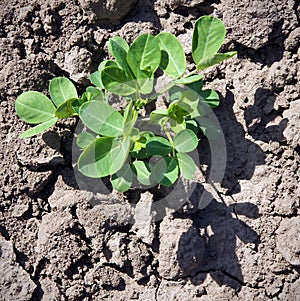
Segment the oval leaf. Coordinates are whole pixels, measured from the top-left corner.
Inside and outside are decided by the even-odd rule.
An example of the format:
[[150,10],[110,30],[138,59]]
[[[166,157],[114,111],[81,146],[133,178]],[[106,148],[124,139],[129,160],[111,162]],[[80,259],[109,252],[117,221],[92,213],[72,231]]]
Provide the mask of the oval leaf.
[[159,67],[168,75],[173,78],[177,78],[181,76],[185,72],[186,68],[186,60],[184,50],[181,44],[175,36],[171,33],[163,32],[156,36],[155,38],[158,42],[159,47],[161,51],[161,59]]
[[146,145],[146,149],[149,154],[154,155],[166,156],[167,155],[172,151],[172,146],[168,140],[162,137],[156,137],[156,136],[148,139]]
[[195,163],[191,157],[188,154],[184,153],[177,153],[176,156],[178,160],[179,169],[182,176],[183,177],[188,180],[192,180],[194,176],[196,169]]
[[[127,76],[131,79],[133,78],[131,72],[130,68],[126,59],[128,50],[129,50],[129,47],[127,43],[123,38],[116,36],[117,37],[110,38],[108,43],[108,47],[109,51],[114,57],[115,58],[118,65],[121,69],[123,69]],[[109,66],[109,65],[113,66],[112,62],[107,64],[107,65],[105,63],[105,66]],[[102,64],[100,64],[99,69],[101,65]]]
[[192,57],[197,66],[203,58],[211,56],[217,53],[223,43],[225,37],[226,31],[225,27],[222,21],[215,17],[211,16],[202,16],[196,21],[193,32],[192,43]]
[[98,178],[107,176],[115,173],[122,168],[127,158],[129,151],[130,144],[130,140],[128,139],[119,140],[115,138],[107,137],[101,137],[91,142],[87,148],[83,152],[80,156],[78,162],[78,168],[81,173],[86,176],[94,178]]
[[77,115],[73,107],[73,103],[74,103],[80,100],[76,99],[69,99],[63,103],[56,109],[55,116],[59,118],[67,118],[72,116]]
[[105,89],[101,80],[101,73],[100,71],[96,71],[90,74],[90,80],[92,84],[93,84],[97,87],[101,89]]
[[87,148],[90,143],[95,140],[95,138],[91,133],[87,132],[80,132],[76,140],[76,144],[77,144],[79,148],[83,149]]
[[79,114],[80,118],[85,125],[90,129],[96,133],[106,136],[112,137],[121,136],[123,129],[123,118],[121,114],[116,110],[105,102],[97,101],[93,101],[91,102],[87,102],[82,105],[79,110]]
[[28,91],[30,92],[25,92],[20,95],[16,100],[15,104],[15,108],[17,113],[20,118],[28,123],[32,124],[36,124],[43,123],[52,119],[55,117],[55,112],[56,108],[50,99],[42,93],[34,91]]
[[198,75],[192,75],[188,77],[183,78],[173,81],[175,84],[189,84],[200,81],[201,79],[202,81],[203,76],[200,74],[196,74]]
[[19,138],[27,138],[38,134],[43,132],[54,125],[57,122],[58,118],[53,118],[43,123],[41,123],[32,128],[29,129],[24,132],[20,135],[19,134]]
[[153,73],[156,71],[160,63],[161,57],[160,49],[156,40],[152,35],[148,34],[142,34],[133,42],[128,52],[127,57],[127,61],[137,79],[139,79],[139,70],[144,70]]
[[162,185],[167,186],[174,184],[178,177],[178,170],[179,172],[177,160],[173,158],[169,157],[165,158],[163,158],[158,161],[153,168],[152,173],[152,175],[155,180],[156,181]]
[[188,152],[192,151],[197,147],[198,143],[198,139],[194,132],[191,130],[187,129],[181,131],[175,136],[174,141],[174,145],[175,149],[179,152]]
[[146,186],[152,185],[151,171],[147,162],[137,160],[132,163],[132,167],[133,171],[135,174],[139,183],[140,183],[143,185],[148,185]]
[[166,109],[159,109],[152,111],[150,115],[150,119],[153,123],[158,124],[163,124],[166,120],[167,122],[168,116],[168,110]]
[[214,108],[218,106],[220,102],[219,100],[219,96],[217,92],[213,90],[209,89],[198,92],[198,93],[202,98],[204,102],[208,104],[211,108]]
[[49,88],[49,90],[51,98],[57,107],[67,100],[73,98],[78,98],[78,96],[76,88],[74,85],[68,78],[64,77],[56,77],[50,81]]
[[237,53],[236,51],[232,51],[232,52],[223,53],[219,53],[209,56],[202,58],[197,64],[197,70],[202,70],[211,66],[213,66],[236,55]]
[[128,190],[131,186],[133,181],[133,172],[129,164],[127,162],[118,172],[112,175],[112,177],[111,182],[113,187],[120,192],[124,192]]
[[134,82],[128,79],[124,71],[120,68],[111,66],[112,67],[107,67],[102,70],[101,75],[101,80],[105,89],[117,95],[126,96],[133,94],[137,90]]

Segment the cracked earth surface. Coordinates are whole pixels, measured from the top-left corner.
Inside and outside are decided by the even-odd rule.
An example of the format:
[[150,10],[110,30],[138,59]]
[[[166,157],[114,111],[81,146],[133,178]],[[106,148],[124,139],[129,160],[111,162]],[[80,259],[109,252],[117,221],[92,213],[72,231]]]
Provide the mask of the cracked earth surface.
[[[281,300],[300,301],[300,188],[299,184],[300,128],[300,49],[299,5],[293,0],[252,1],[216,0],[147,0],[113,1],[80,0],[4,1],[0,5],[0,173],[0,300],[147,300],[151,301],[178,300]],[[19,120],[14,111],[15,98],[23,91],[34,90],[46,92],[49,80],[56,76],[70,76],[81,92],[88,84],[89,72],[96,70],[99,63],[107,57],[106,41],[112,36],[119,35],[131,42],[141,33],[173,32],[182,41],[189,55],[192,26],[197,18],[206,14],[214,14],[223,20],[228,32],[223,50],[238,50],[238,57],[205,71],[206,86],[216,89],[221,96],[221,105],[215,111],[224,132],[227,150],[227,165],[223,181],[218,187],[218,195],[204,210],[196,210],[192,201],[176,212],[168,207],[161,220],[155,220],[151,208],[158,192],[154,190],[140,193],[98,195],[99,206],[92,205],[95,200],[93,193],[79,189],[72,167],[71,146],[77,120],[62,121],[45,134],[23,141],[17,136],[29,127]],[[204,165],[210,152],[204,139],[199,146],[200,161]],[[132,199],[136,203],[135,210],[131,205]]]

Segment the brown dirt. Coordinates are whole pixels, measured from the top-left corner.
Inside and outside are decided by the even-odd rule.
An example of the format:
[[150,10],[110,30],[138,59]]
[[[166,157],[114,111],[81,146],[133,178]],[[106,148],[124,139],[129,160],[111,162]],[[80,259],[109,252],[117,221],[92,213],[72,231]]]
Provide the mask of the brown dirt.
[[[217,0],[73,1],[51,0],[37,1],[13,0],[0,3],[0,140],[0,300],[187,300],[300,300],[300,189],[299,185],[300,127],[300,51],[299,6],[292,0],[251,1]],[[34,90],[46,92],[49,80],[54,77],[64,75],[70,77],[81,92],[88,83],[88,76],[107,55],[106,42],[110,36],[119,35],[131,42],[139,33],[157,33],[167,31],[174,33],[189,47],[192,26],[197,18],[205,14],[214,14],[223,20],[228,31],[224,50],[237,49],[238,57],[205,72],[206,84],[222,94],[222,102],[216,112],[225,135],[227,150],[227,169],[217,197],[204,210],[195,210],[192,204],[177,213],[167,208],[164,219],[155,221],[150,211],[154,196],[148,192],[138,195],[128,194],[126,198],[118,194],[100,195],[101,206],[92,206],[95,197],[91,192],[78,189],[71,163],[71,147],[76,120],[61,121],[48,133],[23,141],[17,136],[29,126],[19,120],[14,111],[15,98],[23,91]],[[202,161],[208,155],[203,141]],[[111,201],[118,219],[112,218]],[[138,204],[132,213],[133,199]],[[139,217],[139,210],[147,213]],[[129,222],[134,215],[135,224]],[[100,5],[106,3],[105,11]]]

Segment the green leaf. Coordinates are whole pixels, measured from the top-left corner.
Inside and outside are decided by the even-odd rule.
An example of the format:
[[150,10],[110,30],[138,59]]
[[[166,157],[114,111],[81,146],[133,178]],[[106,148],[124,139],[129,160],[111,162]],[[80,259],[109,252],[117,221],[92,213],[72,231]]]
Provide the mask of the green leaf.
[[[73,110],[77,113],[75,114],[79,114],[79,110],[82,104],[88,101],[88,100],[83,98],[83,95],[81,99],[76,99],[73,101],[72,102],[72,106]],[[88,91],[87,93],[89,93]]]
[[137,90],[134,82],[128,79],[124,71],[124,70],[121,69],[117,67],[107,67],[102,70],[101,75],[101,79],[105,89],[117,95],[126,96],[132,94]]
[[119,171],[112,175],[112,177],[111,182],[113,187],[120,192],[124,192],[128,190],[131,186],[133,181],[133,172],[129,164],[127,163],[124,164],[124,165]]
[[130,138],[120,139],[108,137],[102,137],[97,139],[90,143],[88,147],[83,151],[79,158],[78,163],[78,168],[81,173],[86,176],[94,178],[98,178],[107,176],[115,173],[122,168],[127,158],[129,152],[130,144]]
[[198,65],[203,58],[211,56],[217,53],[223,43],[226,34],[226,30],[224,25],[222,21],[215,17],[211,16],[202,16],[196,21],[193,32],[192,43],[192,55],[194,62]]
[[177,153],[176,156],[178,160],[179,169],[182,176],[183,177],[188,180],[192,180],[196,170],[195,163],[191,157],[188,154],[184,153]]
[[58,118],[55,118],[55,117],[45,122],[39,124],[27,130],[20,135],[19,134],[19,138],[27,138],[38,134],[43,132],[47,129],[51,127],[57,122]]
[[186,128],[193,131],[197,136],[198,133],[198,123],[194,120],[187,120],[186,123]]
[[111,38],[110,38],[108,43],[108,47],[109,51],[113,56],[114,54],[116,45],[121,48],[127,53],[129,49],[129,46],[125,39],[121,38],[123,37],[116,36]]
[[101,73],[100,71],[96,71],[90,74],[90,79],[91,83],[92,83],[97,87],[101,89],[105,89],[102,82],[101,77]]
[[145,148],[141,148],[140,150],[134,150],[130,152],[131,157],[139,159],[143,159],[151,157],[151,153],[150,155]]
[[131,132],[134,125],[136,121],[138,112],[135,109],[135,107],[132,100],[127,104],[127,105],[124,111],[123,122],[123,135],[125,136],[130,135]]
[[202,131],[204,135],[210,139],[215,139],[219,138],[221,133],[221,129],[218,125],[214,123],[210,120],[204,117],[197,117],[196,119],[197,123],[198,121],[199,127]]
[[178,86],[174,86],[170,88],[168,94],[169,92],[169,101],[172,102],[180,99],[184,90],[182,87]]
[[180,102],[173,102],[169,107],[168,111],[168,115],[174,120],[178,123],[183,123],[184,119],[184,117],[190,114],[186,109],[178,104]]
[[178,177],[178,172],[179,172],[177,160],[173,158],[169,157],[165,157],[167,158],[161,158],[154,166],[152,170],[152,175],[153,179],[162,185],[167,186],[174,184]]
[[83,104],[80,108],[79,112],[79,116],[83,123],[90,129],[96,133],[106,136],[114,137],[121,136],[123,131],[123,118],[121,114],[111,106],[104,102],[96,101],[88,102]]
[[76,140],[76,143],[79,148],[83,149],[87,148],[90,143],[95,140],[95,138],[91,133],[87,132],[80,132]]
[[51,98],[57,107],[61,105],[61,104],[69,99],[74,98],[78,98],[78,96],[76,88],[74,85],[68,78],[64,77],[56,77],[51,80],[49,86],[49,90]]
[[174,145],[175,149],[179,152],[188,152],[192,151],[197,148],[198,143],[198,139],[194,132],[191,130],[188,129],[181,131],[175,136],[174,141]]
[[63,103],[56,109],[55,116],[59,118],[66,118],[71,117],[78,114],[74,111],[73,104],[73,103],[79,99],[74,98],[76,99],[69,99]]
[[16,100],[15,104],[15,108],[17,113],[20,118],[28,123],[33,124],[37,124],[46,122],[55,117],[55,112],[56,108],[50,99],[43,94],[39,92],[33,91],[29,91],[21,94]]
[[185,72],[186,68],[186,60],[184,50],[181,44],[175,36],[171,33],[163,32],[156,36],[155,39],[157,40],[159,47],[161,51],[161,59],[159,67],[168,75],[173,78],[177,78],[181,76]]
[[158,124],[163,124],[168,118],[168,110],[166,109],[159,109],[152,111],[150,115],[150,119],[153,123]]
[[151,74],[155,72],[159,66],[161,58],[160,49],[156,40],[152,35],[148,34],[142,34],[132,43],[127,54],[127,61],[137,79],[140,79],[140,74],[139,70],[147,71]]
[[156,155],[165,156],[169,154],[172,150],[172,146],[168,140],[162,137],[160,137],[154,136],[156,137],[152,137],[147,140],[146,147],[147,152],[151,154],[152,155]]
[[110,53],[112,54],[120,68],[123,69],[129,79],[132,79],[132,73],[128,64],[127,60],[126,60],[129,47],[127,43],[123,38],[119,37],[115,36],[117,37],[110,38],[108,44],[108,48]]
[[236,55],[237,53],[236,51],[232,51],[232,52],[223,53],[219,53],[209,56],[202,58],[197,64],[197,70],[202,70],[206,68],[217,64],[232,57]]
[[213,90],[209,89],[205,90],[203,90],[197,93],[202,97],[202,98],[204,102],[208,104],[211,108],[214,108],[218,106],[220,102],[219,100],[219,96],[217,92]]
[[147,186],[152,185],[153,180],[152,179],[151,175],[151,171],[149,167],[148,163],[138,160],[132,163],[132,169],[136,176],[139,183],[140,183]]
[[86,88],[86,92],[88,92],[94,95],[101,94],[103,94],[102,90],[101,90],[98,88],[93,86],[89,86]]
[[186,84],[186,88],[187,87],[198,93],[200,93],[201,89],[202,91],[203,85],[203,80],[201,79],[199,80],[189,84]]
[[196,74],[198,75],[193,75],[183,78],[176,80],[172,81],[176,84],[189,84],[200,81],[201,79],[202,81],[203,76],[200,74]]
[[111,66],[116,67],[120,67],[115,61],[111,60],[105,60],[101,62],[98,67],[98,71],[100,71],[100,72],[105,68]]
[[174,119],[170,119],[170,125],[171,129],[174,133],[178,133],[183,130],[186,129],[186,122],[183,118],[183,121],[180,123],[179,123],[175,120]]

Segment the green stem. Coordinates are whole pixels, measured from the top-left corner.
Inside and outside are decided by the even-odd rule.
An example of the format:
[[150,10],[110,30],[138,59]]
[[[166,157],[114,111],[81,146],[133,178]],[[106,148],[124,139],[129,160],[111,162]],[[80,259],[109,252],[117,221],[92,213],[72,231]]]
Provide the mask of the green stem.
[[175,156],[175,152],[174,143],[172,138],[170,132],[166,126],[166,122],[164,122],[162,126],[165,133],[169,141],[172,146],[172,152],[174,158]]

